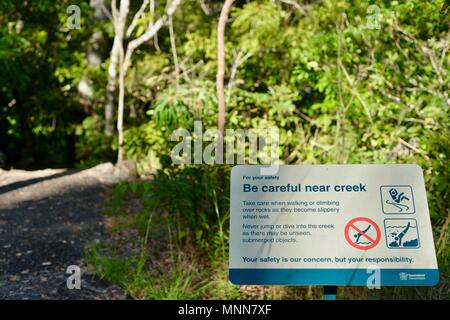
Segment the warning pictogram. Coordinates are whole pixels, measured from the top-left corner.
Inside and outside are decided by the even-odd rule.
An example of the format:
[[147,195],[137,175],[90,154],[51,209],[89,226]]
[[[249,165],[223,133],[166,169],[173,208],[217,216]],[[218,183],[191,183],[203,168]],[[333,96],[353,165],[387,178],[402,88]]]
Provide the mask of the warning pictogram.
[[347,223],[344,231],[345,237],[349,244],[358,249],[363,250],[368,250],[373,248],[380,242],[381,236],[381,232],[379,226],[375,222],[370,219],[363,217],[359,217],[351,220]]

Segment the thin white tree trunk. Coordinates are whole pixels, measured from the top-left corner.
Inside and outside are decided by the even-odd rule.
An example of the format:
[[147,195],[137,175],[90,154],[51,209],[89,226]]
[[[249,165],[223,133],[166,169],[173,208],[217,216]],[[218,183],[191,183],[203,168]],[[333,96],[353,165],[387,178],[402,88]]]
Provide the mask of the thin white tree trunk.
[[223,142],[224,132],[226,117],[226,110],[224,88],[225,60],[225,29],[229,14],[234,0],[226,0],[222,8],[218,24],[217,35],[217,46],[218,44],[217,61],[218,65],[216,79],[216,87],[218,103],[218,128],[219,134],[217,142],[217,146],[216,163],[223,163]]
[[109,136],[113,134],[114,101],[116,95],[117,83],[117,68],[120,62],[120,52],[123,51],[123,41],[124,37],[126,20],[129,9],[129,0],[121,0],[119,10],[117,10],[116,4],[116,0],[112,0],[111,5],[113,24],[115,33],[114,37],[113,46],[110,53],[110,61],[108,69],[107,95],[107,99],[105,107],[105,134]]
[[[152,19],[156,18],[155,17],[155,0],[151,0],[150,5],[150,11]],[[161,51],[160,46],[159,48],[158,36],[157,32],[154,36],[154,43],[155,49],[159,52]]]
[[125,79],[126,70],[125,72],[124,51],[123,43],[125,32],[126,21],[129,11],[129,7],[130,3],[129,0],[121,0],[118,12],[115,5],[116,1],[112,0],[112,9],[114,22],[115,36],[114,43],[112,51],[117,50],[117,52],[114,52],[114,57],[116,66],[119,65],[119,91],[118,108],[117,119],[118,141],[118,157],[117,162],[120,163],[123,159],[123,117],[124,109]]
[[176,83],[176,87],[178,90],[179,82],[179,77],[180,71],[178,59],[178,56],[176,47],[175,36],[173,28],[173,21],[172,16],[169,16],[168,22],[169,26],[169,31],[171,47],[173,56],[175,69]]
[[[86,55],[87,59],[87,65],[95,67],[99,67],[104,59],[102,52],[102,47],[104,46],[105,40],[104,34],[100,31],[95,31],[90,37]],[[93,109],[93,90],[92,81],[89,77],[86,71],[83,75],[81,80],[78,85],[78,92],[80,96],[80,101],[86,113],[92,114]],[[107,18],[103,13],[102,8],[104,5],[104,0],[90,0],[90,6],[94,11],[93,21],[95,25],[101,22]]]
[[114,121],[114,113],[116,92],[117,78],[117,68],[119,60],[119,53],[121,42],[117,33],[114,38],[113,46],[110,53],[110,58],[108,70],[108,78],[106,90],[105,118],[105,128],[104,128],[106,136],[112,136],[114,129],[113,125]]
[[[129,0],[121,0],[119,13],[115,15],[119,18],[113,20],[120,20],[121,17],[123,21],[117,22],[118,28],[114,30],[121,32],[121,44],[119,48],[119,93],[117,122],[118,138],[118,163],[124,160],[123,140],[123,120],[125,91],[125,78],[127,74],[129,66],[131,65],[131,58],[134,51],[141,45],[149,40],[156,35],[157,32],[166,24],[168,20],[174,13],[181,2],[181,0],[173,0],[168,7],[164,15],[160,18],[139,37],[129,42],[125,52],[123,45],[123,41],[125,26],[125,21],[129,11]],[[132,35],[132,29],[129,34]],[[114,17],[114,7],[113,9],[113,15]],[[137,14],[142,14],[142,12]]]
[[124,142],[123,131],[123,119],[124,109],[125,87],[125,73],[126,71],[124,65],[124,58],[123,47],[120,53],[120,57],[119,61],[120,61],[119,84],[119,88],[118,111],[117,125],[118,135],[118,157],[117,162],[119,163],[123,161],[124,159],[123,140]]

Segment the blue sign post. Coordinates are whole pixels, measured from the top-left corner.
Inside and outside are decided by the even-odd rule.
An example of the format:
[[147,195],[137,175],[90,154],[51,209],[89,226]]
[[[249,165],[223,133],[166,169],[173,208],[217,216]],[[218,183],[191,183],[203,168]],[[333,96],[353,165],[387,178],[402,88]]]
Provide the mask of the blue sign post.
[[324,286],[324,289],[323,300],[337,300],[337,287],[335,286]]

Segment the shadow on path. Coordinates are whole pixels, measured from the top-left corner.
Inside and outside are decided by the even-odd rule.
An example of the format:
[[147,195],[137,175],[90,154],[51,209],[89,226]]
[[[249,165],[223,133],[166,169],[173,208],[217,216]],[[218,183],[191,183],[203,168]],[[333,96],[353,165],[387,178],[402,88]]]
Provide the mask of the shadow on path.
[[0,186],[0,194],[1,194],[19,189],[25,187],[48,180],[54,179],[74,174],[80,171],[74,169],[70,169],[63,172],[47,176],[28,179],[23,180],[15,182],[2,186]]

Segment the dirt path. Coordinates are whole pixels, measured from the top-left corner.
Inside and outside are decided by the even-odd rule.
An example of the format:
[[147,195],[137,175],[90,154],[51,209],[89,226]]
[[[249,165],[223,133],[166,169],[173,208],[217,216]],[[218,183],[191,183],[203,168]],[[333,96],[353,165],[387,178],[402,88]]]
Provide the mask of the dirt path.
[[72,170],[56,170],[50,169],[35,171],[24,171],[18,170],[0,171],[0,299],[125,299],[125,295],[121,289],[85,272],[82,276],[80,290],[69,290],[66,285],[67,277],[66,270],[69,265],[78,265],[84,270],[82,254],[85,245],[105,238],[101,209],[108,187],[116,181],[111,164],[104,164],[94,168],[82,171]]

